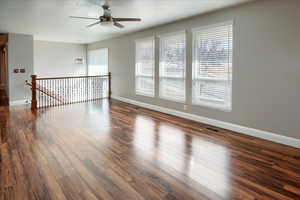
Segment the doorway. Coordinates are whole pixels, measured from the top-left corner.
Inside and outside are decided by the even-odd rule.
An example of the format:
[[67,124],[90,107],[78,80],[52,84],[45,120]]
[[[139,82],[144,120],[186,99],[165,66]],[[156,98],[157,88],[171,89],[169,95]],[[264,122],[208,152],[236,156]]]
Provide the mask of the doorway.
[[8,91],[8,56],[7,58],[8,52],[8,47],[7,49],[8,41],[8,34],[0,34],[0,106],[6,106],[9,104]]

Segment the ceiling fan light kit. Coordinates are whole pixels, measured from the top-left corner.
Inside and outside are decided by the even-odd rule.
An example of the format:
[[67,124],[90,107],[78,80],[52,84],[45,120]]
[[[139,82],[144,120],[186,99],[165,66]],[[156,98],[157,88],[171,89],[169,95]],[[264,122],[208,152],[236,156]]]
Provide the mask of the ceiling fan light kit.
[[116,18],[112,17],[111,12],[111,10],[109,5],[106,1],[102,6],[103,11],[103,15],[98,18],[85,17],[77,16],[70,16],[71,18],[80,19],[92,20],[96,20],[98,21],[88,25],[87,26],[88,28],[96,25],[100,25],[108,27],[110,27],[114,26],[120,28],[124,28],[125,26],[118,22],[138,22],[142,20],[139,18]]

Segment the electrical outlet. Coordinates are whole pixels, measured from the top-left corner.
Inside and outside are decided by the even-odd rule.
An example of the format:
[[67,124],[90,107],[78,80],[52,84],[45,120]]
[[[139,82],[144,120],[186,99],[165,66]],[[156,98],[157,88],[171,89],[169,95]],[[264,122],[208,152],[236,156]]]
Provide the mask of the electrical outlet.
[[187,105],[184,105],[183,108],[185,110],[187,110]]

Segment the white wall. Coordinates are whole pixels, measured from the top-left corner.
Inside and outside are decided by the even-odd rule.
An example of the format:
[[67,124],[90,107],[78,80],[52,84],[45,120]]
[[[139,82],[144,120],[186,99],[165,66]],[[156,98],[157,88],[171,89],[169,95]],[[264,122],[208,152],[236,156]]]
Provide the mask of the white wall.
[[[67,43],[49,42],[43,41],[34,41],[34,73],[39,77],[51,77],[70,76],[87,75],[86,45],[75,44]],[[75,64],[74,59],[76,58],[84,58],[84,64]]]
[[[30,98],[30,91],[29,87],[25,86],[25,80],[30,80],[30,77],[33,73],[33,36],[31,35],[17,34],[13,33],[9,33],[8,50],[8,64],[9,94],[9,99],[11,103],[15,101],[23,101]],[[27,73],[15,73],[12,71],[16,68],[24,68]]]
[[[184,20],[116,38],[91,44],[87,47],[91,49],[102,48],[109,48],[109,69],[112,73],[112,94],[133,100],[155,105],[226,122],[275,133],[281,135],[300,139],[299,127],[300,105],[300,94],[299,90],[300,80],[300,69],[299,65],[300,57],[300,28],[299,24],[300,14],[299,10],[300,6],[300,0],[260,0],[248,4]],[[233,95],[232,112],[226,112],[201,106],[190,105],[191,99],[192,39],[191,28],[224,22],[234,19],[234,40]],[[157,95],[154,99],[135,95],[135,80],[134,76],[135,68],[134,40],[175,31],[187,29],[187,42],[188,46],[187,53],[187,110],[184,110],[184,104],[177,103],[160,99]],[[158,67],[156,63],[156,76],[158,76]],[[160,88],[156,84],[156,91]],[[155,62],[158,63],[158,55]]]

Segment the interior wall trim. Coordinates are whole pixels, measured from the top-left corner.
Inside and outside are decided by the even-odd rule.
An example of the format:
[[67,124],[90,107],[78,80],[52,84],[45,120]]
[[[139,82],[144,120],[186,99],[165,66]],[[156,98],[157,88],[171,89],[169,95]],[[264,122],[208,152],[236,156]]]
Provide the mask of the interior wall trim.
[[266,131],[260,130],[239,125],[226,122],[208,118],[196,115],[183,112],[176,110],[145,103],[118,96],[112,95],[112,98],[123,102],[131,104],[149,109],[167,114],[173,115],[179,117],[206,124],[222,128],[236,132],[244,134],[274,142],[294,147],[300,149],[300,139],[293,138],[281,135]]

